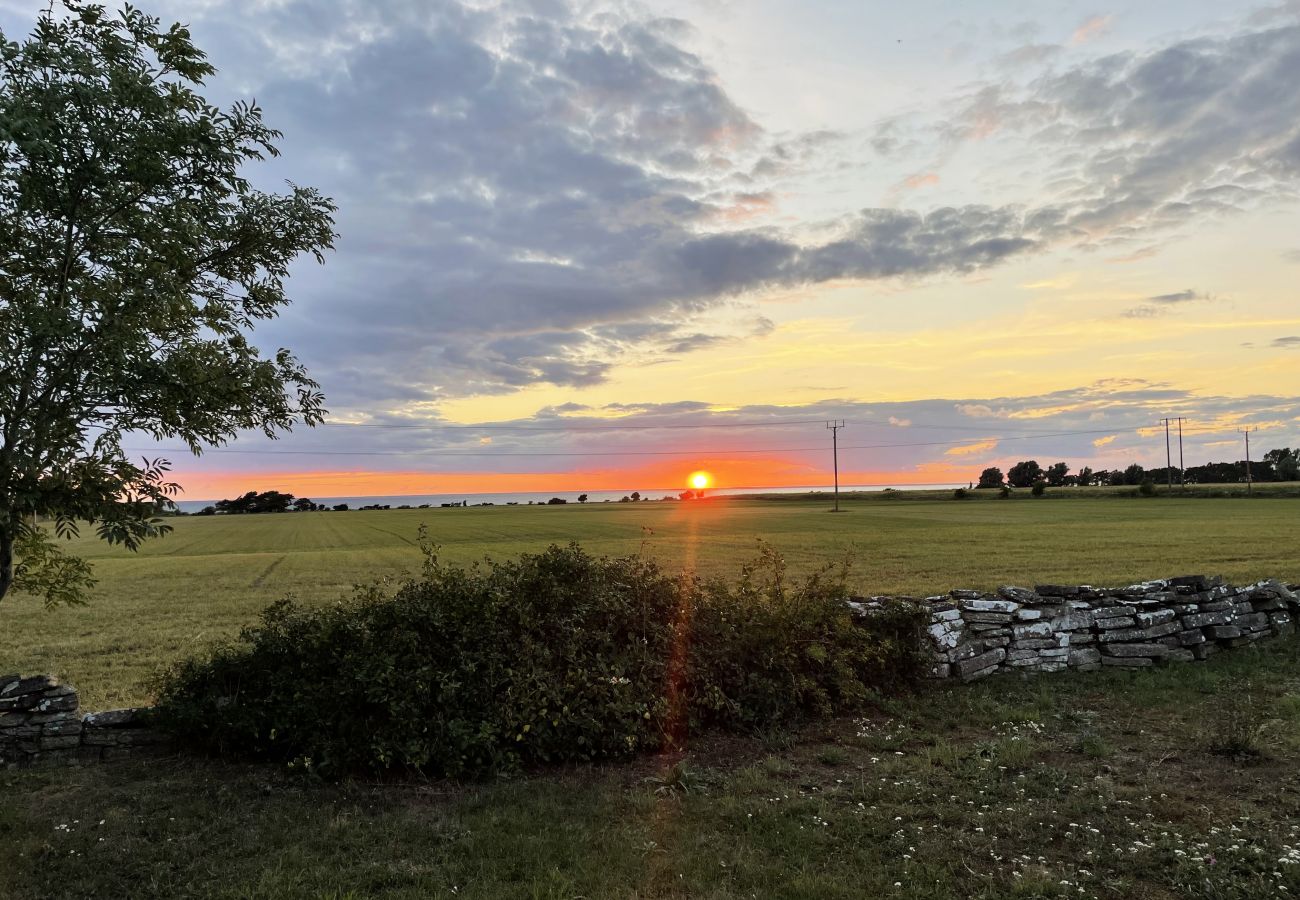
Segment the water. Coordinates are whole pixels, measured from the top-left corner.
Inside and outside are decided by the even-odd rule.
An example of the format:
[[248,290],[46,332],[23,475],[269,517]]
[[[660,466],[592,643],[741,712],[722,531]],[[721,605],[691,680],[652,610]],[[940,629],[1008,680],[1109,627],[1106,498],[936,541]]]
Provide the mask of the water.
[[[394,508],[404,505],[418,507],[425,504],[436,508],[442,504],[467,502],[471,506],[483,504],[502,505],[513,503],[518,505],[543,504],[553,497],[559,497],[575,504],[580,492],[514,492],[510,493],[478,493],[370,496],[312,497],[315,502],[330,506],[345,503],[353,510],[368,505],[388,505]],[[731,496],[752,494],[799,493],[821,492],[829,495],[832,491],[824,486],[792,486],[788,487],[747,487],[707,489],[706,496]],[[962,486],[954,483],[931,483],[926,484],[858,485],[840,485],[841,492],[857,491],[906,490],[951,488]],[[587,491],[588,503],[617,502],[631,493],[622,491]],[[642,500],[661,500],[666,497],[676,499],[682,488],[641,491]],[[180,500],[177,504],[181,511],[193,513],[215,502],[211,500]]]

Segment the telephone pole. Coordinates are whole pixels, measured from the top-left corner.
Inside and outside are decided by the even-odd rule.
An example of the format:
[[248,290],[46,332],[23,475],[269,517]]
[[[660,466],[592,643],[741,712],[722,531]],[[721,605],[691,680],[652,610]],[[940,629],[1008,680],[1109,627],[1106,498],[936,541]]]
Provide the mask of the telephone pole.
[[1185,473],[1183,443],[1183,431],[1182,424],[1184,420],[1183,417],[1177,417],[1178,427],[1178,437],[1180,452],[1180,487],[1185,487]]
[[834,481],[834,512],[840,512],[838,497],[839,492],[838,475],[838,430],[846,425],[845,420],[833,420],[826,423],[826,428],[832,431],[833,451]]
[[1172,491],[1172,468],[1170,438],[1170,420],[1167,416],[1163,421],[1165,427],[1166,437],[1166,443],[1167,465],[1166,469],[1167,475],[1167,488]]
[[1249,436],[1251,432],[1258,429],[1249,428],[1239,429],[1239,432],[1244,433],[1245,437],[1246,461],[1246,469],[1248,494],[1253,493],[1252,488],[1251,462],[1250,453],[1250,445]]

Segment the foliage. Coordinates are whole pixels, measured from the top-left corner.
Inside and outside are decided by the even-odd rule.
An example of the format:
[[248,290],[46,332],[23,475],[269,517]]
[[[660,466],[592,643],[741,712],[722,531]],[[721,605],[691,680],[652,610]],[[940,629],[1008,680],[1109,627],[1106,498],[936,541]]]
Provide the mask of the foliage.
[[1069,470],[1068,464],[1062,461],[1049,466],[1045,471],[1044,476],[1049,486],[1056,487],[1065,486]]
[[1044,477],[1043,470],[1036,460],[1028,460],[1017,463],[1008,470],[1007,477],[1007,482],[1010,486],[1018,488],[1028,488]]
[[310,511],[315,509],[315,504],[309,498],[295,498],[294,494],[271,490],[260,492],[250,491],[236,498],[219,500],[215,505],[215,512],[226,514],[251,514],[285,512],[291,509],[302,511]]
[[958,488],[954,490],[953,497],[956,500],[962,500],[967,499],[968,495],[967,489],[963,488]]
[[1141,496],[1148,497],[1155,496],[1157,492],[1154,482],[1148,479],[1143,481],[1139,487],[1139,493]]
[[891,605],[860,619],[845,605],[847,565],[790,581],[780,556],[765,546],[736,582],[669,575],[643,557],[597,558],[574,545],[466,569],[443,565],[429,547],[422,576],[404,582],[391,597],[375,586],[347,603],[313,610],[278,602],[234,645],[176,666],[159,684],[163,722],[183,739],[212,751],[284,761],[328,775],[404,767],[456,777],[510,771],[523,765],[621,757],[678,745],[696,729],[712,726],[745,731],[862,708],[876,692],[906,689],[924,672],[923,614],[911,605]]
[[1010,485],[1005,484],[1000,487],[999,495],[1002,499],[1009,499],[1012,495],[1012,489]]
[[319,421],[322,400],[316,385],[287,350],[265,359],[247,338],[255,323],[274,316],[287,301],[283,287],[290,263],[304,252],[318,256],[331,245],[333,204],[313,190],[294,186],[283,196],[255,190],[241,173],[245,165],[275,154],[278,133],[266,126],[256,105],[241,102],[224,111],[209,105],[196,90],[215,71],[181,25],[165,27],[129,6],[116,16],[79,0],[63,0],[64,13],[42,12],[31,36],[19,44],[0,34],[0,360],[0,598],[11,588],[44,595],[46,603],[74,602],[90,583],[88,572],[33,532],[35,518],[55,519],[57,536],[72,535],[77,521],[95,523],[102,537],[132,547],[167,530],[154,517],[175,492],[164,461],[128,462],[121,441],[131,433],[182,440],[194,453],[251,428],[272,435],[298,421]]
[[1123,483],[1127,485],[1139,485],[1147,479],[1146,472],[1143,466],[1137,463],[1133,463],[1126,468],[1123,472]]
[[1000,468],[996,467],[990,467],[983,470],[980,476],[977,484],[977,488],[997,488],[1003,486],[1003,474]]
[[1040,480],[1033,483],[1031,490],[1031,495],[1036,498],[1044,495],[1047,484],[1045,481]]

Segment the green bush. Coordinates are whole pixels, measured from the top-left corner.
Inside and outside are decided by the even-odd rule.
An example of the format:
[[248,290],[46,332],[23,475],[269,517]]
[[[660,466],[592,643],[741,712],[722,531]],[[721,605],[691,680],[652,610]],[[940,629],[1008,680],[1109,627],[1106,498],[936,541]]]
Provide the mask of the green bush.
[[967,489],[963,488],[956,488],[953,495],[955,500],[963,500],[967,498],[968,494]]
[[667,574],[645,558],[597,558],[572,545],[465,569],[441,564],[429,548],[423,576],[403,582],[390,597],[377,587],[329,608],[300,608],[287,601],[275,604],[233,645],[174,667],[158,682],[160,723],[186,744],[221,754],[275,760],[325,775],[403,769],[457,777],[512,771],[524,765],[622,757],[679,745],[689,733],[708,726],[752,732],[783,723],[859,709],[877,692],[894,692],[914,684],[924,670],[923,613],[902,603],[859,617],[845,604],[847,567],[824,570],[791,584],[779,555],[765,548],[735,583]]
[[1146,497],[1155,496],[1157,491],[1154,482],[1147,480],[1141,483],[1138,490],[1140,495]]
[[1043,481],[1035,481],[1031,489],[1031,495],[1036,498],[1044,495],[1046,488],[1046,483]]

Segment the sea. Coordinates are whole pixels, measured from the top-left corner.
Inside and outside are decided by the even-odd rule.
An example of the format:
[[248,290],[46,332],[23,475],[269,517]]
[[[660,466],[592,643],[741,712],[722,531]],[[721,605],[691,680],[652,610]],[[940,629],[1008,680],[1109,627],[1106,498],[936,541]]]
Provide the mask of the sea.
[[[330,507],[345,503],[352,509],[375,505],[419,507],[425,505],[436,508],[444,504],[465,504],[469,506],[546,504],[554,496],[575,504],[580,492],[515,492],[511,493],[477,493],[368,496],[312,497],[313,501]],[[706,496],[741,496],[759,494],[832,494],[832,488],[821,485],[811,486],[710,488],[704,492]],[[927,483],[923,484],[859,485],[840,485],[840,492],[898,490],[931,490],[966,486],[953,483]],[[588,503],[618,502],[632,491],[587,491]],[[642,501],[676,500],[683,489],[640,490]],[[178,500],[177,505],[181,512],[193,513],[213,504],[214,500],[187,500]]]

